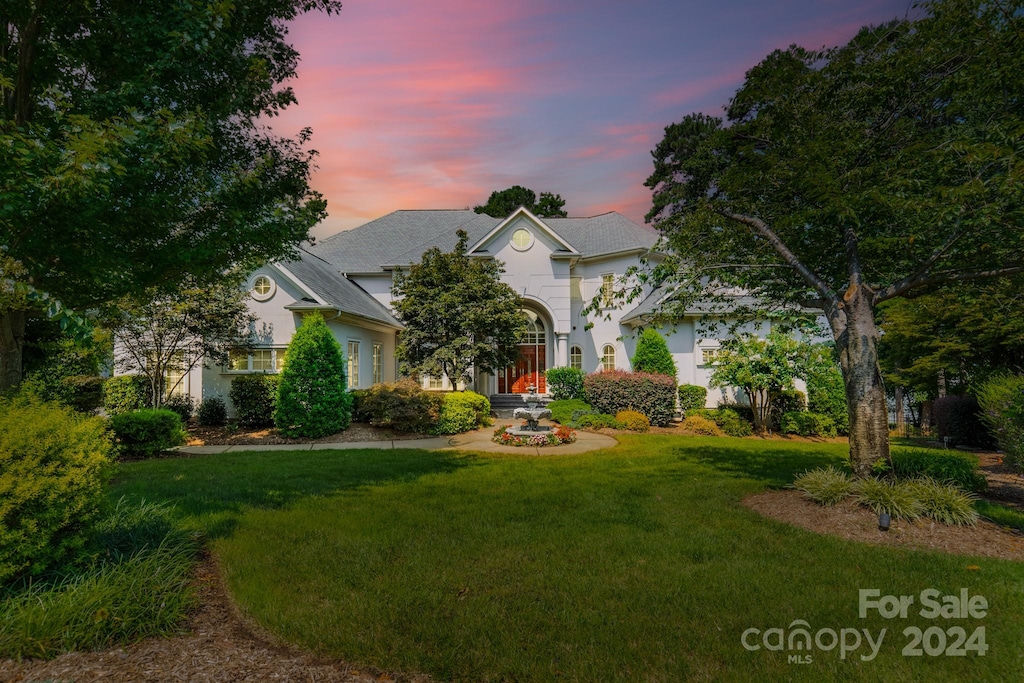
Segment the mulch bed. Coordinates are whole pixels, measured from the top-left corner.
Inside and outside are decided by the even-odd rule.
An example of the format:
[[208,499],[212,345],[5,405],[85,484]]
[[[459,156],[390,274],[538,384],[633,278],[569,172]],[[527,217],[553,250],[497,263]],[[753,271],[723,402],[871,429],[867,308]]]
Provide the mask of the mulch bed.
[[190,621],[188,633],[173,638],[149,638],[131,645],[94,652],[75,652],[62,655],[50,661],[26,660],[19,663],[11,660],[0,660],[0,680],[4,683],[28,683],[32,681],[58,681],[128,683],[245,683],[313,681],[320,683],[374,683],[384,681],[427,683],[430,678],[383,672],[367,667],[357,667],[335,660],[327,661],[283,645],[242,618],[228,596],[213,561],[207,558],[197,567],[195,581],[202,606]]
[[391,430],[377,427],[368,424],[353,422],[349,428],[339,433],[316,439],[293,439],[280,435],[274,428],[251,428],[217,427],[190,425],[187,430],[190,438],[186,445],[191,446],[217,445],[304,445],[312,443],[331,443],[398,440],[425,438],[425,435]]

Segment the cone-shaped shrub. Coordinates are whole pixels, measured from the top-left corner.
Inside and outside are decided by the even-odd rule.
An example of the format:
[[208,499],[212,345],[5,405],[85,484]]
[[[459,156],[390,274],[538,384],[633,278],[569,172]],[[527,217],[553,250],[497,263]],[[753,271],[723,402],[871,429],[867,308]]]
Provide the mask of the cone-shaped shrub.
[[642,333],[637,343],[636,352],[632,359],[633,371],[667,375],[675,379],[677,373],[674,361],[664,338],[655,329],[647,328]]
[[346,429],[351,423],[352,397],[347,391],[344,359],[340,346],[333,336],[319,312],[307,315],[288,346],[285,366],[280,376],[275,417],[276,428],[285,436],[318,438]]

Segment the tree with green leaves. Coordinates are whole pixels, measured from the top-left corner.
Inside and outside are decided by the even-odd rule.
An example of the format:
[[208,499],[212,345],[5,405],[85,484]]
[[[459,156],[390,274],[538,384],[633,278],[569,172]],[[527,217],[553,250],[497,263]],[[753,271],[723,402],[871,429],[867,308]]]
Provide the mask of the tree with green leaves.
[[511,287],[499,280],[504,266],[495,259],[467,257],[468,237],[466,231],[458,230],[458,243],[452,252],[446,253],[435,247],[425,252],[420,263],[410,265],[408,272],[397,271],[392,291],[396,316],[406,326],[399,338],[396,355],[404,372],[448,378],[453,386],[471,381],[471,370],[495,373],[516,361],[518,345],[526,330],[527,321],[521,309],[522,301]]
[[254,338],[252,328],[257,319],[248,308],[249,293],[242,287],[244,275],[237,271],[218,282],[203,286],[191,277],[170,294],[153,288],[138,295],[122,298],[104,309],[103,325],[114,333],[114,367],[118,372],[142,374],[148,379],[151,406],[159,408],[167,394],[177,387],[166,385],[166,377],[171,374],[182,378],[196,366],[223,365],[227,363],[230,349],[250,346]]
[[[1018,145],[1024,131],[1024,14],[1021,0],[938,0],[921,4],[922,16],[862,29],[847,45],[818,51],[794,47],[774,52],[751,70],[727,108],[727,121],[697,113],[667,127],[654,153],[655,170],[645,183],[653,190],[653,207],[647,217],[661,230],[669,257],[647,276],[677,290],[675,300],[661,314],[673,319],[698,297],[747,319],[777,310],[823,310],[834,339],[843,373],[850,423],[850,458],[856,475],[869,476],[872,463],[889,455],[887,408],[878,355],[879,331],[874,318],[881,303],[948,285],[1024,272],[1024,184],[1019,182],[1024,166]],[[736,292],[746,292],[756,304],[739,307]]]
[[677,372],[674,360],[664,337],[653,328],[645,328],[638,339],[635,354],[631,360],[634,371],[656,374],[662,374],[677,378]]
[[[281,85],[295,74],[299,56],[287,41],[287,22],[308,10],[339,11],[337,0],[257,0],[241,3],[197,3],[184,0],[113,0],[101,3],[7,2],[0,6],[0,251],[7,260],[0,276],[5,288],[47,297],[82,310],[155,286],[171,292],[186,275],[202,282],[216,280],[228,265],[247,266],[293,255],[294,248],[325,215],[325,202],[308,184],[314,152],[305,148],[309,130],[292,139],[277,136],[262,122],[295,101],[291,88]],[[25,309],[6,305],[0,311],[0,390],[19,382]]]
[[811,345],[797,340],[774,329],[764,340],[752,334],[742,334],[723,341],[720,353],[716,355],[714,368],[709,382],[712,387],[737,387],[742,389],[752,411],[755,430],[762,432],[768,429],[773,409],[773,402],[785,392],[794,389],[794,379],[806,379],[810,373],[814,356]]
[[524,187],[516,185],[504,190],[492,192],[486,204],[475,206],[473,210],[479,214],[485,214],[499,218],[505,218],[522,205],[538,217],[567,217],[564,207],[565,202],[560,195],[542,191],[538,197],[534,191]]
[[274,420],[278,430],[285,436],[319,438],[347,429],[351,422],[353,398],[347,390],[345,360],[340,346],[318,311],[304,317],[301,325],[295,333],[287,349],[285,365],[280,375]]

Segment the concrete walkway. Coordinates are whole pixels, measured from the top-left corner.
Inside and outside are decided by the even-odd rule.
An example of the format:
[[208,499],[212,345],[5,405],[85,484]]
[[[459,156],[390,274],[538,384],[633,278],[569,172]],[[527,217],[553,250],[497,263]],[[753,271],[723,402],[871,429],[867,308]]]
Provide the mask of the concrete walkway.
[[245,451],[251,452],[315,450],[379,449],[383,450],[402,449],[456,450],[527,455],[541,455],[578,454],[613,447],[618,442],[610,436],[577,430],[577,442],[553,447],[516,447],[500,445],[491,441],[495,427],[491,426],[462,434],[450,436],[413,439],[351,442],[306,443],[263,445],[226,445],[184,446],[176,448],[177,452],[193,454],[214,454]]

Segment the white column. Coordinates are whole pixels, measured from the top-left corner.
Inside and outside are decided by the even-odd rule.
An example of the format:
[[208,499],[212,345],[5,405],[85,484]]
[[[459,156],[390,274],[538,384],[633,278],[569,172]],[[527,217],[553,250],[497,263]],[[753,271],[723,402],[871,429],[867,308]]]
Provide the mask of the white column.
[[569,365],[568,346],[568,333],[556,333],[556,365],[559,367],[565,367]]

